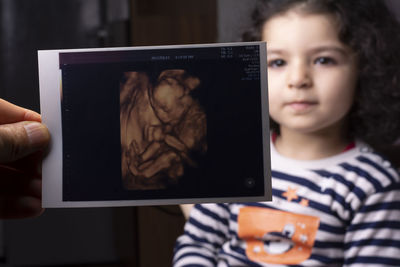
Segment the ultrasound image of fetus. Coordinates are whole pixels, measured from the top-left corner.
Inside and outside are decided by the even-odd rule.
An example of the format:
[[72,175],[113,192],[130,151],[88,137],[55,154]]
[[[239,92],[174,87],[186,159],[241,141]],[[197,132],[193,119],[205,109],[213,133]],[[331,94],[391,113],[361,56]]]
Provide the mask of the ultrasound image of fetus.
[[125,188],[133,190],[158,189],[164,189],[171,185],[176,184],[179,178],[183,176],[185,171],[185,166],[197,167],[193,154],[205,154],[207,150],[206,131],[207,133],[206,115],[203,109],[190,93],[199,86],[200,80],[196,77],[189,75],[185,70],[175,69],[162,71],[155,82],[151,82],[148,74],[143,72],[124,72],[124,80],[120,87],[120,109],[122,178]]

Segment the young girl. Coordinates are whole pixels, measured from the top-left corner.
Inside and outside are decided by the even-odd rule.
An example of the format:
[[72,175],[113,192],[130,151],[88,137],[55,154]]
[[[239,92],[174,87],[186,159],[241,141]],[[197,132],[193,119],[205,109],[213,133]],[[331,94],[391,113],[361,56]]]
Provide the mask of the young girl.
[[244,34],[244,41],[265,40],[267,45],[270,116],[272,122],[271,157],[273,201],[260,203],[207,204],[195,206],[185,227],[184,235],[177,239],[173,266],[400,266],[400,177],[392,165],[370,147],[389,144],[400,136],[400,74],[399,27],[381,0],[271,0],[260,2],[253,16],[254,22],[252,30]]

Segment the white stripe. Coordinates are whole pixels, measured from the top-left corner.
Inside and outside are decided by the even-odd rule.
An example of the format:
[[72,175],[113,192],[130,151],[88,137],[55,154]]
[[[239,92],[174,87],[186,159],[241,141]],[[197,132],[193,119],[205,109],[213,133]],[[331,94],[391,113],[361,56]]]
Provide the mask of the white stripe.
[[[333,264],[329,265],[325,264],[320,261],[319,261],[312,259],[308,259],[305,261],[301,262],[301,266],[314,267],[342,267],[342,265],[340,264]],[[287,266],[286,264],[285,266]]]
[[345,242],[349,242],[362,240],[369,239],[380,239],[395,240],[400,241],[400,230],[392,229],[379,229],[379,231],[376,231],[376,229],[363,229],[365,230],[361,230],[354,232],[349,232],[345,237]]
[[315,248],[314,246],[313,250],[313,254],[316,254],[321,255],[325,257],[332,258],[343,258],[343,249],[339,248]]
[[189,256],[191,257],[186,257],[181,259],[174,264],[174,267],[179,267],[192,264],[197,264],[201,265],[205,267],[214,267],[214,264],[203,258],[195,256]]
[[400,217],[400,210],[378,210],[380,211],[375,211],[367,213],[360,213],[355,216],[352,222],[353,224],[362,223],[376,222],[383,221],[399,221]]
[[369,205],[377,203],[390,202],[394,202],[399,201],[400,203],[400,189],[396,190],[393,190],[389,192],[384,192],[376,193],[368,197],[367,202],[366,201],[365,205]]
[[[208,203],[206,204],[202,204],[202,207],[205,208],[211,212],[217,215],[221,218],[225,218],[228,219],[229,217],[229,212],[225,209],[220,206],[220,205],[213,203]],[[220,204],[223,205],[225,204]]]
[[[226,235],[228,235],[228,225],[222,225],[220,221],[216,220],[212,217],[208,216],[209,215],[205,214],[196,208],[192,210],[192,214],[191,216],[197,221],[202,224],[206,226],[208,226],[217,231],[221,232]],[[208,209],[212,211],[211,212],[215,213],[220,217],[224,218],[228,220],[228,218],[226,218],[228,213],[224,210],[226,212],[222,213],[221,210],[223,209],[219,207],[215,204],[211,205],[207,203],[207,206],[204,205],[202,206]],[[190,223],[186,225],[191,225]],[[212,209],[215,208],[215,211]]]
[[[186,235],[181,235],[177,240],[179,244],[188,244],[199,245],[203,248],[198,248],[198,246],[192,247],[185,247],[180,250],[179,249],[179,254],[181,253],[181,250],[185,250],[187,250],[185,249],[197,251],[201,250],[208,251],[213,251],[214,249],[215,248],[211,245],[207,243],[199,243],[195,241],[193,241],[190,237]],[[211,253],[210,254],[211,256]]]
[[[389,177],[388,177],[383,173],[371,165],[367,163],[362,162],[357,160],[355,160],[353,164],[352,162],[352,165],[359,165],[360,168],[367,172],[375,179],[379,181],[382,186],[383,188],[391,183],[392,183]],[[390,172],[388,168],[386,168],[381,164],[379,164],[379,162],[372,160],[380,166],[391,174],[394,179],[396,176],[396,175]]]
[[[377,155],[371,154],[367,154],[365,155],[361,155],[364,157],[375,163],[379,166],[386,170],[395,180],[396,181],[400,181],[399,173],[393,168],[395,167],[391,165],[391,163],[385,160],[381,157]],[[378,171],[377,169],[373,168],[375,170],[372,172]]]
[[342,267],[351,267],[349,266],[354,267],[382,267],[382,264],[366,263],[360,263],[358,264],[345,265]]
[[[174,260],[177,259],[183,255],[187,253],[197,253],[201,254],[205,256],[210,256],[208,257],[214,258],[213,253],[210,251],[203,248],[201,249],[197,247],[183,247],[185,248],[181,248],[174,256]],[[190,262],[197,262],[199,258],[200,260],[209,264],[210,264],[211,267],[212,265],[209,261],[198,256],[189,255],[191,256],[185,256],[175,263],[177,263],[177,264],[173,266],[180,266],[180,265],[189,261]]]
[[[229,243],[225,243],[223,247],[223,251],[227,254],[221,255],[219,256],[222,258],[228,260],[230,266],[243,266],[243,261],[240,261],[235,258],[236,257],[240,259],[248,260],[249,259],[245,258],[245,255],[237,253],[236,251],[231,250],[230,245]],[[245,250],[246,250],[246,243],[242,241],[238,244],[232,244],[236,247],[241,246],[239,247]]]
[[326,241],[333,242],[343,242],[344,238],[344,235],[340,234],[333,233],[325,231],[323,231],[320,229],[319,229],[316,236],[316,241],[322,242]]
[[[273,202],[274,206],[285,211],[292,212],[298,214],[306,214],[311,216],[315,216],[319,217],[322,221],[327,222],[331,225],[336,226],[342,226],[341,221],[336,217],[334,213],[331,214],[314,209],[312,207],[308,207],[302,206],[295,202],[289,202],[285,200],[279,199],[281,200],[274,200]],[[302,198],[303,194],[305,199],[308,199],[326,206],[329,211],[330,205],[332,202],[332,198],[327,195],[316,194],[310,191],[308,192],[303,191],[303,189],[299,189],[299,198]],[[296,184],[280,181],[274,183],[274,187],[285,192],[289,187],[294,188],[301,188]],[[340,210],[344,210],[340,203],[335,204],[336,209]]]
[[[185,230],[191,234],[195,236],[200,238],[204,238],[210,242],[212,243],[216,243],[220,244],[226,241],[213,233],[208,232],[204,231],[201,229],[196,227],[191,224],[187,224],[187,227],[185,227]],[[205,244],[204,244],[205,246],[209,246],[211,250],[212,249],[214,248],[211,245]]]
[[378,258],[393,258],[400,254],[400,249],[398,248],[391,247],[369,246],[363,246],[362,248],[358,247],[354,247],[345,252],[345,256],[346,258],[359,257],[370,257],[372,256]]
[[[350,203],[351,207],[353,210],[357,209],[361,205],[363,200],[360,200],[356,194],[352,192],[348,186],[337,179],[338,178],[324,178],[327,179],[331,180],[334,182],[329,182],[330,188],[336,192],[336,193],[341,195],[346,201],[348,203]],[[360,185],[355,182],[354,178],[355,178],[359,177],[353,173],[348,171],[344,169],[340,166],[332,166],[332,167],[325,170],[326,171],[335,175],[341,176],[345,181],[353,183],[355,186],[359,188],[365,193],[366,188],[361,187]],[[351,177],[347,177],[349,176],[349,173]]]

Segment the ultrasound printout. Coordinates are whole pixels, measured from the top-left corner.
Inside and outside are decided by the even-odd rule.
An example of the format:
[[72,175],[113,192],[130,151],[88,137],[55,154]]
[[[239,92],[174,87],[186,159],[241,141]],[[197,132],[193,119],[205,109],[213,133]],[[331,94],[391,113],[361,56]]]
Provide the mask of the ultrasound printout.
[[49,156],[45,160],[43,166],[43,207],[82,207],[174,204],[185,203],[262,201],[271,200],[267,85],[265,42],[246,43],[119,48],[103,49],[50,50],[39,51],[39,70],[42,118],[52,134],[52,143]]

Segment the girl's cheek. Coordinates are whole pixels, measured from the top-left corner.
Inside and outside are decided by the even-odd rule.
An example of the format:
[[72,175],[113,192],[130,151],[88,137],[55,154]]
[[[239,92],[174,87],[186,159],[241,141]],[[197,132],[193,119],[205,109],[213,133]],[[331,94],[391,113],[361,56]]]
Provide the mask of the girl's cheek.
[[269,96],[269,110],[270,116],[274,118],[275,119],[277,113],[278,113],[281,100],[280,93],[275,90],[270,90],[269,93],[268,98]]
[[277,75],[269,75],[268,78],[268,94],[269,98],[274,99],[276,102],[281,96],[282,98],[283,91],[284,93],[285,84],[281,77],[280,77]]

